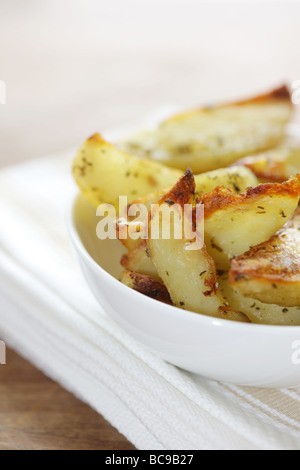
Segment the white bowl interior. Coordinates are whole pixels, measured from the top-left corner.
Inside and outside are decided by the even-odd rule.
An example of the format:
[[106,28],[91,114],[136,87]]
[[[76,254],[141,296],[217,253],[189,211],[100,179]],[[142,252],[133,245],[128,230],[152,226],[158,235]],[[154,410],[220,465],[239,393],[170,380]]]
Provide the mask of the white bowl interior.
[[96,211],[83,196],[79,195],[76,200],[74,207],[74,216],[73,220],[75,225],[76,230],[84,247],[96,263],[104,269],[108,273],[117,279],[120,280],[120,275],[124,268],[120,265],[120,261],[122,254],[126,253],[126,250],[118,240],[100,240],[97,236],[96,231],[96,227],[99,220],[96,215]]

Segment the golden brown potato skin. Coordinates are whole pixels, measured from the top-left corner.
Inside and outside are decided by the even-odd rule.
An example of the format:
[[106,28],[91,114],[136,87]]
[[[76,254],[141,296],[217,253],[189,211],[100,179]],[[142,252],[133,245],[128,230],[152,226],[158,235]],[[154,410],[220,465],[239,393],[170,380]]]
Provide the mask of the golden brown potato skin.
[[165,286],[160,282],[154,279],[149,276],[129,271],[124,271],[121,275],[121,282],[131,288],[151,298],[168,304],[173,305],[169,294]]
[[229,279],[230,285],[244,295],[261,301],[267,303],[277,304],[283,306],[300,306],[300,209],[299,207],[289,222],[274,236],[268,241],[259,245],[254,247],[244,254],[235,258],[231,262],[231,267]]
[[239,160],[235,163],[235,166],[241,165],[251,170],[256,175],[260,182],[283,182],[300,172],[300,147],[294,145],[292,146],[282,146],[264,153],[257,155],[249,156]]

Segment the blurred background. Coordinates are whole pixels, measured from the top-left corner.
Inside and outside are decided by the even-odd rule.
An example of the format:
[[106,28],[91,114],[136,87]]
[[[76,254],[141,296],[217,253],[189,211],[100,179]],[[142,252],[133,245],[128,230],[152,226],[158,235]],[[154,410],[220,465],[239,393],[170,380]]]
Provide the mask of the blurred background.
[[171,106],[186,108],[223,100],[240,98],[266,90],[283,82],[291,83],[300,79],[300,2],[285,0],[279,1],[147,0],[0,0],[0,80],[6,81],[7,105],[0,105],[0,166],[51,153],[70,147],[79,146],[86,137],[97,131],[105,134],[112,129],[137,124],[159,109]]

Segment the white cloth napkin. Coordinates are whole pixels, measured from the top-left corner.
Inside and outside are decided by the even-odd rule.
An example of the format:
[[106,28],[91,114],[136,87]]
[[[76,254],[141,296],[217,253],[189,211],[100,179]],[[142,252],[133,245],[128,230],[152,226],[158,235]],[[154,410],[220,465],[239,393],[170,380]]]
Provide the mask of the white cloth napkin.
[[219,383],[179,370],[151,354],[128,335],[102,310],[89,291],[75,261],[68,237],[65,220],[77,190],[70,174],[72,151],[63,154],[29,162],[3,170],[0,174],[0,338],[52,378],[98,411],[139,449],[161,450],[214,449],[300,449],[300,391],[254,389]]

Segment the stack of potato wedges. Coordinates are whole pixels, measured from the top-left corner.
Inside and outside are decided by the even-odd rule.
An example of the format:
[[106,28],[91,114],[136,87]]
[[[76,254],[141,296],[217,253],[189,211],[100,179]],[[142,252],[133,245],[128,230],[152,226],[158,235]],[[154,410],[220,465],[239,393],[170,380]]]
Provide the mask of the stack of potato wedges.
[[[85,141],[74,160],[73,173],[79,188],[95,208],[103,203],[113,205],[118,212],[119,196],[126,196],[128,204],[125,224],[122,215],[118,214],[116,227],[119,238],[128,251],[119,262],[125,268],[120,280],[129,287],[152,298],[189,311],[223,319],[243,322],[282,325],[300,325],[300,211],[298,207],[300,192],[300,142],[291,139],[287,132],[287,125],[292,120],[293,106],[288,88],[284,86],[271,92],[246,101],[207,108],[197,109],[174,116],[154,128],[141,131],[113,144],[106,142],[99,133]],[[188,240],[174,236],[176,227],[172,228],[169,238],[151,236],[153,227],[160,215],[160,211],[149,212],[151,208],[187,204],[195,208],[201,203],[204,207],[204,242],[201,249],[187,250]],[[137,218],[130,217],[130,207],[147,207],[150,215]]]

